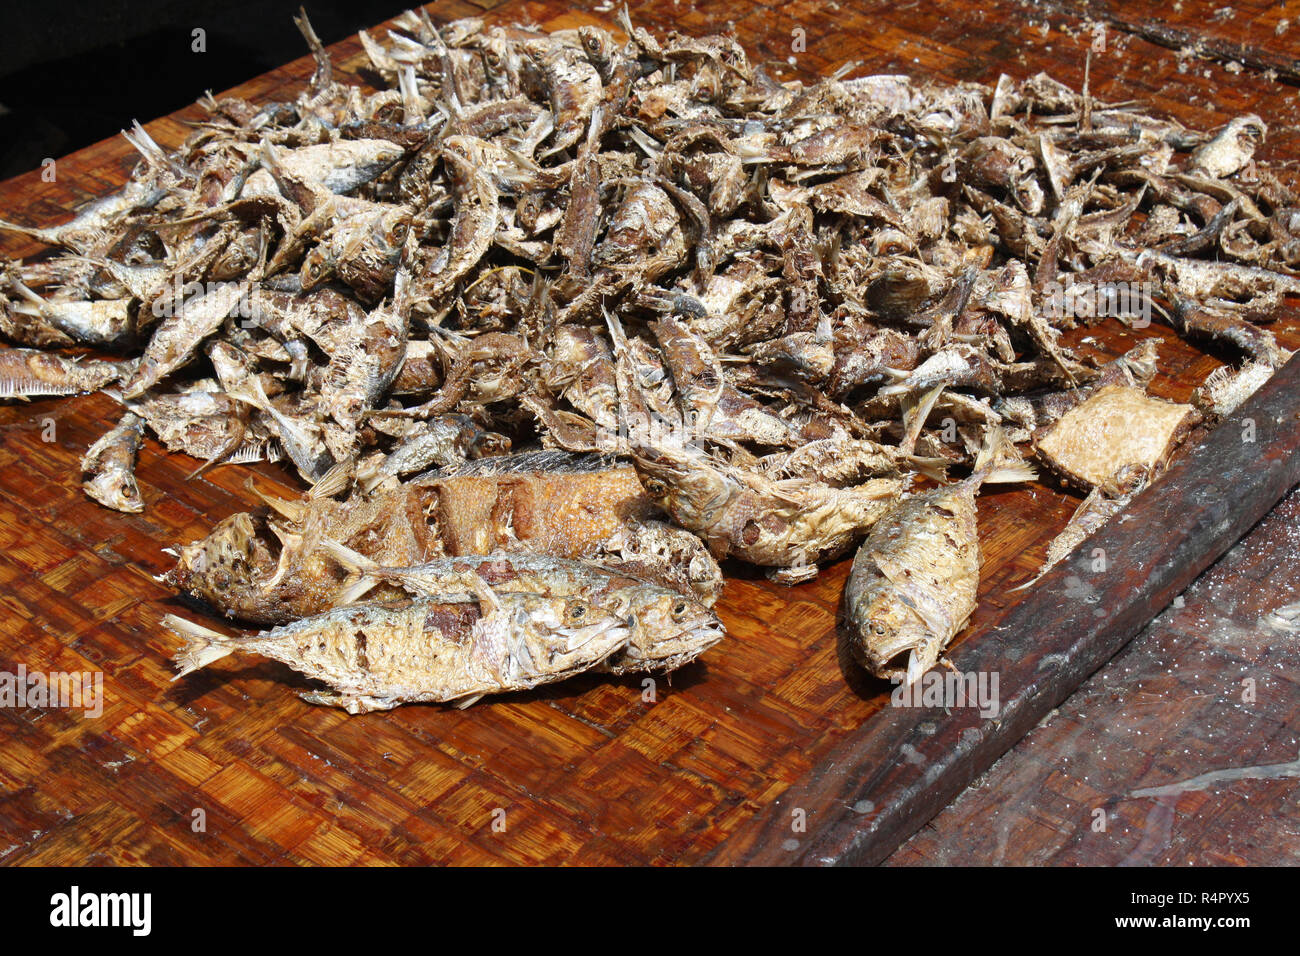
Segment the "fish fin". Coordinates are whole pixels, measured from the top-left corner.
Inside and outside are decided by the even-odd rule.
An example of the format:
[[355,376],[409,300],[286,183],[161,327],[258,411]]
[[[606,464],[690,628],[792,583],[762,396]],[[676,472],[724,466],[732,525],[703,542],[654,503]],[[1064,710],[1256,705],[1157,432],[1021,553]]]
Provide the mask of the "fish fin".
[[975,460],[973,479],[977,479],[976,484],[993,483],[1010,483],[1036,480],[1038,476],[1034,467],[1022,458],[1019,451],[1007,437],[1001,426],[995,424],[988,427],[983,445]]
[[271,415],[271,404],[256,374],[251,374],[244,377],[241,381],[221,384],[228,397],[252,406]]
[[363,574],[340,592],[336,600],[339,606],[351,605],[357,602],[371,591],[380,583],[377,578]]
[[925,669],[921,665],[918,657],[916,648],[914,647],[909,651],[905,679],[906,684],[911,685],[925,673]]
[[946,383],[941,383],[918,397],[908,396],[902,400],[904,434],[900,449],[904,454],[910,455],[914,451],[916,443],[938,399],[947,386]]
[[245,482],[245,487],[275,511],[292,522],[301,523],[305,518],[309,509],[306,503],[299,501],[292,501],[268,494],[258,489],[250,475]]
[[350,714],[357,715],[377,711],[393,709],[397,703],[388,700],[362,695],[354,695],[331,691],[308,691],[299,693],[299,698],[314,705],[338,707]]
[[480,604],[480,610],[485,618],[500,611],[502,606],[499,598],[483,578],[475,571],[470,571],[467,576],[468,585]]
[[186,642],[184,647],[174,656],[173,660],[179,671],[172,679],[174,681],[232,653],[235,649],[227,645],[232,639],[221,633],[168,613],[163,619],[162,624]]
[[1028,588],[1037,582],[1046,572],[1047,568],[1044,567],[1033,577],[1021,585],[1007,589],[1007,593],[1014,593]]
[[306,494],[306,498],[313,499],[332,498],[347,488],[352,476],[352,462],[345,459],[330,467],[312,486]]
[[941,458],[927,458],[908,454],[902,457],[916,472],[941,484],[948,484],[947,468],[950,462]]
[[374,571],[380,567],[376,562],[336,540],[328,537],[322,537],[319,542],[320,547],[346,570],[359,573]]
[[458,709],[466,709],[481,699],[485,695],[481,694],[477,694],[464,697],[456,701],[454,706]]
[[333,539],[322,536],[318,545],[345,570],[356,576],[338,596],[337,600],[340,605],[347,605],[355,603],[376,587],[380,583],[380,578],[373,573],[379,567],[376,562]]

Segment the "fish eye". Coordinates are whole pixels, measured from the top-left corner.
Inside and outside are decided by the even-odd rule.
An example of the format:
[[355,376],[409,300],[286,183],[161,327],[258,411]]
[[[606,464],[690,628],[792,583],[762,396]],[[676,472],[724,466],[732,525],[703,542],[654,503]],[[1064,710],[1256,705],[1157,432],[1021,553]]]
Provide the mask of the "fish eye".
[[686,616],[689,608],[687,602],[683,600],[679,600],[672,606],[672,615],[675,620],[679,621]]
[[580,601],[570,601],[566,609],[566,616],[572,622],[580,622],[586,619],[588,610],[586,604]]
[[884,624],[877,622],[873,622],[871,625],[871,630],[878,635],[883,635],[887,632]]

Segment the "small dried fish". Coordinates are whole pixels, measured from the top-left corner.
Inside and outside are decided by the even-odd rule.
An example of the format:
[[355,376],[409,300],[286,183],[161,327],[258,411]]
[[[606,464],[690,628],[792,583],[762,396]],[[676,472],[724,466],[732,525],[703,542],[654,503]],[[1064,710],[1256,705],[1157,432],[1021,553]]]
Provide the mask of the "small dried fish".
[[82,472],[90,476],[83,484],[87,494],[102,505],[122,512],[139,513],[145,509],[134,474],[138,452],[143,440],[144,419],[128,410],[117,426],[99,439],[89,448],[81,462]]
[[875,676],[910,683],[933,666],[975,609],[981,564],[975,498],[982,484],[997,481],[1028,481],[1037,477],[1031,467],[1018,460],[1007,461],[1000,430],[993,430],[972,476],[955,484],[921,492],[902,500],[878,520],[857,552],[844,593],[844,615],[850,648],[855,658]]
[[13,398],[22,399],[55,395],[68,395],[97,391],[117,383],[132,373],[134,362],[107,361],[68,356],[31,349],[0,348],[0,398]]
[[598,665],[625,644],[630,633],[625,620],[578,599],[550,598],[527,593],[497,594],[481,583],[473,592],[478,603],[452,603],[434,598],[341,608],[251,636],[232,638],[168,614],[163,625],[187,642],[176,658],[179,678],[237,651],[272,657],[333,689],[302,694],[307,702],[339,707],[353,714],[389,709],[404,703],[460,701],[464,706],[484,695],[529,689],[569,677]]
[[603,666],[612,672],[669,671],[685,665],[719,642],[726,633],[716,615],[697,600],[654,583],[612,572],[593,564],[542,555],[495,554],[478,558],[446,558],[407,568],[384,568],[355,552],[329,541],[326,549],[344,566],[362,576],[340,599],[345,602],[360,596],[376,583],[395,584],[418,596],[435,596],[468,589],[475,578],[480,578],[497,593],[531,593],[557,598],[578,598],[627,621],[630,633],[626,646],[614,654]]

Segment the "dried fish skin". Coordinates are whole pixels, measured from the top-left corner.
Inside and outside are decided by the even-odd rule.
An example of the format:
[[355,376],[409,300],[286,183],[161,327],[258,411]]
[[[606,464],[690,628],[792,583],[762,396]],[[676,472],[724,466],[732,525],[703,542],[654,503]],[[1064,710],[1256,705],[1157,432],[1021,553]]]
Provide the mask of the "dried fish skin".
[[678,593],[692,596],[706,607],[712,608],[721,596],[725,583],[722,570],[699,537],[687,530],[660,520],[632,520],[623,525],[612,537],[585,551],[581,556],[585,560],[624,574],[664,586]]
[[[328,538],[381,565],[403,567],[445,556],[483,555],[502,549],[576,559],[608,555],[610,561],[626,561],[630,572],[676,580],[682,575],[708,593],[720,586],[721,572],[677,541],[671,555],[685,564],[677,572],[654,560],[648,532],[638,531],[640,523],[656,513],[631,466],[604,456],[542,451],[478,459],[369,492],[357,490],[342,500],[309,496],[299,501],[265,498],[278,515],[273,519],[247,512],[224,519],[206,537],[179,548],[176,566],[162,579],[231,617],[253,624],[281,624],[335,607],[346,585],[347,572],[321,545]],[[638,561],[643,571],[631,570]]]
[[338,706],[353,714],[390,709],[404,703],[469,701],[484,695],[529,689],[586,671],[605,660],[626,643],[630,633],[625,621],[581,600],[541,597],[534,594],[494,594],[484,587],[477,593],[478,603],[451,603],[433,598],[340,608],[249,637],[231,638],[171,616],[163,624],[187,642],[176,658],[180,677],[236,651],[271,657],[332,688],[332,692],[307,695],[309,702]]
[[169,374],[187,362],[202,343],[217,330],[246,294],[246,288],[240,283],[222,283],[185,303],[156,330],[133,375],[123,388],[123,395],[129,399],[138,398]]
[[1138,466],[1153,475],[1161,471],[1176,447],[1201,418],[1192,406],[1173,403],[1150,397],[1141,389],[1125,386],[1109,386],[1099,390],[1081,404],[1068,411],[1035,442],[1035,451],[1044,464],[1073,484],[1089,489],[1105,482],[1126,466]]
[[518,548],[576,559],[613,537],[627,522],[649,518],[657,513],[630,464],[603,455],[575,455],[554,450],[478,459],[415,481],[429,484],[436,493],[436,520],[448,554],[486,554],[501,548]]

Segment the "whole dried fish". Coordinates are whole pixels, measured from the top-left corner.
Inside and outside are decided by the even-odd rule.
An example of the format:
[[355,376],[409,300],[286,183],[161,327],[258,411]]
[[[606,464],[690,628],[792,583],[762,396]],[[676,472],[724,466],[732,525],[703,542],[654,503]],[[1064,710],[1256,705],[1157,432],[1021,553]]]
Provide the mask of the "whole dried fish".
[[1022,462],[1005,463],[999,455],[1000,432],[994,431],[972,476],[955,484],[917,493],[899,502],[877,521],[857,552],[844,593],[844,614],[850,648],[855,658],[875,676],[910,683],[932,666],[975,609],[981,564],[975,498],[981,486],[990,481],[1031,481],[1036,473]]
[[345,602],[360,596],[376,583],[395,584],[419,596],[435,596],[469,589],[475,578],[480,578],[497,593],[529,593],[560,598],[578,598],[627,621],[630,633],[626,646],[611,657],[603,666],[616,674],[643,671],[670,671],[690,662],[721,640],[725,633],[716,615],[694,598],[644,580],[615,573],[593,564],[540,555],[516,555],[496,554],[478,558],[445,558],[408,568],[385,568],[346,548],[328,542],[327,549],[341,564],[362,576],[341,598]]
[[333,689],[301,695],[309,702],[343,708],[353,714],[390,709],[403,703],[473,701],[484,695],[522,690],[561,680],[601,663],[626,643],[630,633],[625,620],[579,599],[551,598],[528,593],[496,593],[482,584],[473,592],[478,603],[450,603],[434,598],[341,608],[251,636],[233,638],[170,615],[163,624],[187,642],[176,658],[179,678],[236,651],[272,657]]
[[0,348],[0,398],[28,398],[56,395],[67,395],[96,391],[118,383],[121,379],[130,375],[134,367],[134,362],[118,362],[72,357],[30,349]]

